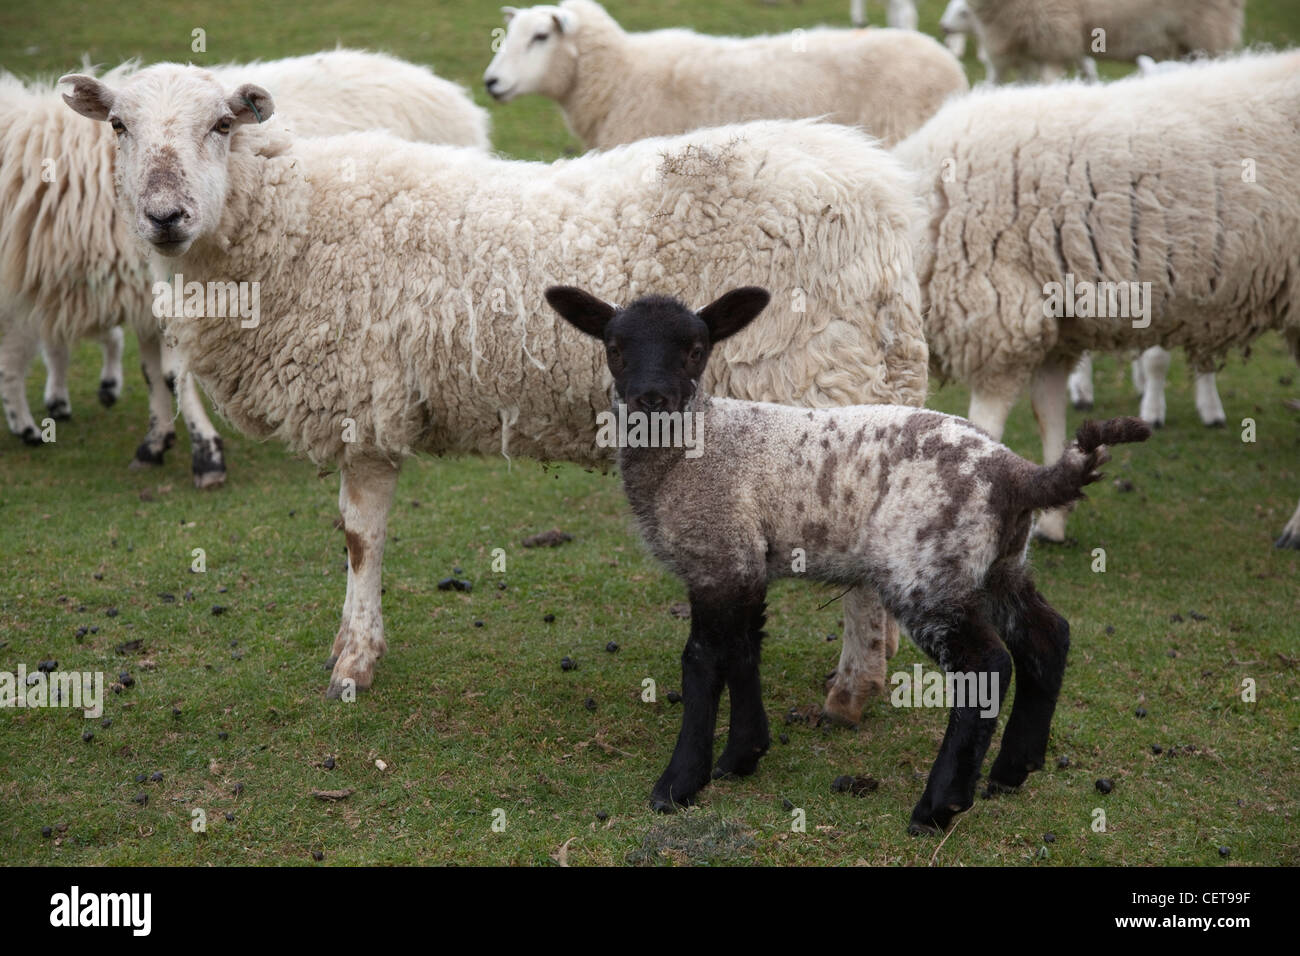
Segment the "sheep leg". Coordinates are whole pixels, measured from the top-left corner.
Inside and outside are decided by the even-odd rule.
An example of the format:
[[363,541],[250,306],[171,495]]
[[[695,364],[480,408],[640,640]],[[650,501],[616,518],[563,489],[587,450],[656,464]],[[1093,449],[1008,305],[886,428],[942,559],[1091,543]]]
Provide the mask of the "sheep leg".
[[713,740],[720,697],[728,673],[729,653],[733,646],[749,642],[750,606],[743,602],[736,604],[724,598],[705,598],[691,594],[691,632],[681,658],[682,672],[683,717],[678,739],[668,766],[654,786],[650,803],[656,811],[668,812],[693,803],[695,795],[709,782],[712,764]]
[[[178,398],[180,411],[189,433],[192,452],[192,479],[195,487],[201,490],[223,485],[226,477],[222,440],[208,417],[197,388],[194,376],[185,371],[176,352],[163,343],[161,347],[161,357],[164,379],[169,390]],[[158,335],[156,329],[150,328],[139,335]]]
[[[1050,465],[1056,462],[1064,452],[1066,433],[1066,395],[1067,365],[1058,360],[1049,360],[1036,370],[1031,381],[1031,400],[1042,443],[1044,465]],[[1067,508],[1047,509],[1040,514],[1034,531],[1035,537],[1054,542],[1064,542]]]
[[363,460],[342,466],[339,502],[348,553],[348,595],[340,628],[334,643],[336,660],[325,697],[333,699],[341,698],[347,690],[364,690],[372,685],[376,660],[386,651],[381,606],[382,564],[388,515],[400,468],[385,461]]
[[42,358],[47,370],[46,383],[44,393],[44,405],[50,417],[57,421],[63,421],[71,419],[71,410],[67,379],[70,357],[70,349],[67,343],[42,336],[41,347]]
[[1070,399],[1073,406],[1076,410],[1088,411],[1093,409],[1095,398],[1093,379],[1093,365],[1090,353],[1084,351],[1069,376],[1067,385]]
[[175,415],[171,392],[164,378],[161,357],[161,343],[158,335],[138,330],[142,374],[149,393],[150,414],[148,431],[144,440],[137,448],[130,468],[141,468],[163,465],[165,452],[175,443],[176,436],[173,424]]
[[966,34],[957,32],[947,33],[944,39],[945,45],[948,49],[956,58],[961,59],[965,56],[967,42],[967,38]]
[[997,724],[997,716],[1012,676],[1012,658],[988,622],[981,617],[972,617],[959,622],[955,629],[937,641],[924,635],[917,642],[923,649],[936,648],[947,652],[940,655],[947,660],[946,672],[964,675],[973,674],[987,682],[997,680],[998,707],[990,714],[983,714],[980,702],[963,693],[960,704],[954,699],[946,732],[937,757],[931,769],[923,795],[913,809],[909,832],[914,834],[943,832],[956,814],[967,810],[973,803],[981,768]]
[[1154,346],[1144,351],[1138,359],[1141,365],[1143,385],[1139,416],[1155,428],[1163,428],[1166,420],[1166,400],[1165,389],[1172,356],[1168,351],[1158,346]]
[[1017,683],[1017,692],[999,751],[989,775],[988,795],[1016,790],[1030,773],[1044,765],[1050,727],[1064,675],[1070,640],[1068,622],[1047,603],[1031,582],[1026,581],[1014,598],[1006,602],[1003,635],[1013,658]]
[[1282,533],[1275,543],[1276,547],[1280,549],[1290,548],[1300,550],[1300,505],[1296,510],[1284,528]]
[[3,404],[9,429],[27,444],[33,446],[42,444],[41,434],[32,416],[26,393],[26,375],[39,347],[39,331],[35,324],[29,321],[27,316],[12,314],[0,316],[0,400]]
[[837,668],[828,681],[826,699],[823,706],[823,713],[837,724],[856,725],[860,720],[867,701],[870,697],[884,695],[886,688],[887,657],[896,652],[898,643],[898,624],[884,608],[875,592],[865,585],[853,588],[844,595],[844,632],[840,659]]
[[850,15],[853,26],[860,28],[867,26],[866,4],[866,0],[850,0]]
[[972,388],[968,417],[972,423],[986,431],[995,440],[1000,441],[1005,427],[1006,420],[1017,398],[1023,383],[1015,383],[1011,388],[988,389],[977,386]]
[[123,371],[124,331],[121,326],[116,326],[100,337],[102,360],[100,383],[97,397],[102,407],[111,407],[120,397],[124,375]]
[[1195,401],[1199,416],[1203,424],[1208,427],[1224,427],[1226,423],[1226,414],[1217,389],[1216,372],[1211,371],[1198,371],[1195,376]]
[[759,664],[765,612],[764,602],[760,599],[747,605],[746,639],[740,639],[727,656],[724,668],[725,680],[730,698],[730,722],[727,745],[712,774],[713,779],[748,776],[755,771],[761,757],[768,751],[771,741],[767,716],[762,703]]

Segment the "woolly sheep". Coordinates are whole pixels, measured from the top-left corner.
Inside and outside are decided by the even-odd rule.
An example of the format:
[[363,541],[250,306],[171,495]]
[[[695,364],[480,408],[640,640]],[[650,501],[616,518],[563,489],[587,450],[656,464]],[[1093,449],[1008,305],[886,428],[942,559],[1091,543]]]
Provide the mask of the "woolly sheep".
[[[977,36],[989,55],[991,83],[1005,81],[1013,69],[1043,80],[1057,79],[1071,66],[1082,66],[1089,53],[1104,59],[1132,62],[1140,53],[1162,58],[1176,58],[1195,52],[1224,53],[1241,45],[1245,0],[965,0],[976,20]],[[1095,81],[1095,64],[1088,76]]]
[[[1133,384],[1141,397],[1139,417],[1156,427],[1163,427],[1166,419],[1165,383],[1171,360],[1171,354],[1159,346],[1152,346],[1133,359],[1131,366]],[[1217,388],[1215,371],[1211,367],[1195,371],[1195,402],[1201,422],[1208,427],[1220,427],[1226,425],[1226,416]],[[1094,402],[1091,355],[1085,351],[1068,378],[1067,387],[1070,400],[1076,409],[1092,409]],[[1135,58],[1141,75],[1152,75],[1185,69],[1189,64],[1179,61],[1156,61],[1144,54]],[[966,0],[953,0],[954,5]]]
[[681,133],[697,128],[762,119],[818,117],[861,127],[890,145],[916,129],[951,95],[968,89],[962,66],[937,41],[913,31],[816,29],[792,35],[740,38],[708,36],[680,29],[628,34],[593,0],[566,0],[558,6],[503,7],[508,25],[504,41],[484,74],[485,89],[501,103],[532,92],[557,100],[572,132],[589,148],[605,148],[653,136]]
[[[883,401],[919,405],[925,400],[927,359],[912,261],[911,233],[918,210],[900,166],[859,131],[813,122],[761,122],[648,141],[548,166],[486,158],[476,151],[407,143],[379,133],[299,140],[255,123],[274,109],[267,91],[246,83],[233,92],[204,70],[167,65],[142,71],[116,91],[88,77],[74,77],[70,106],[89,117],[125,123],[118,156],[120,208],[133,227],[190,280],[259,282],[262,319],[252,330],[233,319],[170,317],[165,330],[226,419],[254,438],[278,438],[313,461],[341,468],[340,504],[350,556],[347,594],[329,694],[371,685],[375,661],[385,648],[380,602],[380,576],[387,515],[401,460],[412,452],[516,452],[546,458],[590,461],[606,453],[593,440],[594,415],[606,405],[607,377],[597,350],[538,306],[545,285],[578,274],[597,275],[600,294],[623,298],[649,286],[684,292],[703,276],[762,281],[779,289],[788,307],[727,345],[709,383],[721,393],[817,406]],[[859,598],[871,612],[845,621],[856,642],[886,630],[878,597]],[[206,130],[229,113],[237,126],[214,146],[163,129]],[[158,149],[177,157],[158,173]]]
[[[1007,413],[1028,382],[1047,461],[1056,461],[1064,448],[1066,375],[1083,350],[1115,351],[1159,345],[1184,348],[1193,368],[1203,368],[1270,328],[1281,329],[1294,354],[1300,355],[1300,126],[1300,52],[1243,55],[1157,76],[1131,78],[1102,86],[1074,84],[979,91],[949,106],[893,152],[919,174],[931,208],[918,242],[918,264],[933,368],[972,387],[970,419],[1000,438]],[[1064,539],[1064,512],[1044,514],[1037,532],[1050,540]],[[1279,543],[1300,546],[1300,518],[1294,518]]]
[[[691,633],[682,657],[683,724],[670,763],[652,790],[652,806],[665,812],[692,802],[711,777],[751,775],[771,742],[758,679],[767,586],[774,579],[805,575],[815,581],[877,590],[916,644],[952,678],[982,689],[979,700],[950,701],[948,730],[911,821],[912,832],[942,831],[956,814],[969,808],[1014,665],[1019,684],[1001,750],[988,777],[990,792],[1012,791],[1042,765],[1069,644],[1069,624],[1045,602],[1031,581],[1025,560],[1033,509],[1073,503],[1108,458],[1106,444],[1146,440],[1151,430],[1136,418],[1084,424],[1073,446],[1053,466],[1036,466],[1020,458],[962,418],[913,408],[879,405],[817,410],[710,397],[700,389],[712,347],[746,327],[770,300],[763,288],[739,288],[695,313],[673,298],[649,295],[621,310],[575,287],[552,287],[546,299],[568,322],[604,344],[616,391],[615,412],[630,425],[617,455],[623,486],[649,550],[683,580],[691,603]],[[727,748],[713,767],[713,737],[724,683],[732,704]],[[688,452],[658,440],[672,420],[694,435]],[[797,551],[807,555],[800,575],[795,575],[785,556]]]
[[956,57],[961,58],[965,53],[967,36],[975,37],[977,41],[977,57],[984,65],[987,71],[991,72],[986,49],[978,42],[977,23],[966,0],[950,0],[939,22],[940,29],[944,32],[944,43]]
[[[918,16],[914,0],[886,0],[886,22],[891,29],[917,30]],[[867,26],[867,0],[850,0],[850,20],[855,27],[862,28]]]
[[[181,409],[192,437],[194,482],[202,488],[221,483],[226,475],[220,441],[190,380],[177,381],[174,361],[160,349],[147,260],[125,221],[112,217],[114,135],[108,127],[87,124],[69,114],[52,84],[27,84],[5,73],[0,78],[0,235],[0,389],[10,429],[33,445],[41,442],[27,403],[24,380],[38,339],[25,325],[39,325],[49,372],[45,398],[47,410],[58,420],[70,416],[66,379],[69,345],[86,336],[107,340],[99,400],[110,406],[121,384],[121,322],[130,321],[140,340],[142,368],[150,393],[150,429],[132,464],[159,465],[174,439],[171,390],[178,384]],[[248,65],[216,67],[217,76],[242,75],[273,89],[297,130],[324,134],[382,127],[407,138],[488,148],[488,117],[459,87],[418,66],[385,55],[341,50]],[[106,75],[106,82],[119,82],[138,68],[132,61]],[[43,176],[48,168],[65,185],[59,190]]]

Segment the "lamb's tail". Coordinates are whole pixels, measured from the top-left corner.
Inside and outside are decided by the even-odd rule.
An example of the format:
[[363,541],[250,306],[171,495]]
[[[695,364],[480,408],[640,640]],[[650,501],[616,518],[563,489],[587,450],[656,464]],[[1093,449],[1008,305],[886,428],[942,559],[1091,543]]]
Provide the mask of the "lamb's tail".
[[1145,441],[1151,434],[1151,427],[1139,418],[1123,417],[1100,422],[1086,420],[1077,431],[1075,440],[1055,464],[1039,467],[1030,473],[1023,489],[1029,508],[1052,508],[1064,506],[1083,498],[1083,486],[1098,480],[1103,476],[1096,470],[1109,460],[1108,445]]

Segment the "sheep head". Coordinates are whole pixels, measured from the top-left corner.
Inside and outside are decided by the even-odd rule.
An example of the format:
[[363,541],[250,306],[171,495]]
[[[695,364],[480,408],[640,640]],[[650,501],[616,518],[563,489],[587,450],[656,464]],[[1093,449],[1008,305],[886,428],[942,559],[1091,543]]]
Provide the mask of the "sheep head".
[[487,92],[499,102],[507,102],[522,94],[537,93],[553,98],[561,98],[573,82],[577,52],[572,40],[579,26],[577,13],[559,6],[544,5],[521,9],[504,6],[506,32],[499,49],[483,75]]
[[225,205],[228,182],[227,163],[232,132],[242,124],[264,122],[275,110],[270,96],[263,88],[247,83],[230,92],[206,69],[162,63],[133,75],[117,90],[92,77],[78,74],[64,75],[59,82],[71,84],[73,90],[63,98],[73,110],[92,119],[110,123],[117,136],[115,175],[118,199],[140,238],[166,257],[183,255],[197,238],[218,226]]
[[759,287],[743,287],[729,292],[696,313],[675,298],[653,295],[640,298],[625,308],[613,306],[575,287],[557,286],[546,289],[546,300],[564,319],[584,333],[602,340],[618,397],[634,412],[675,412],[685,410],[703,374],[713,345],[744,329],[770,302],[770,294]]

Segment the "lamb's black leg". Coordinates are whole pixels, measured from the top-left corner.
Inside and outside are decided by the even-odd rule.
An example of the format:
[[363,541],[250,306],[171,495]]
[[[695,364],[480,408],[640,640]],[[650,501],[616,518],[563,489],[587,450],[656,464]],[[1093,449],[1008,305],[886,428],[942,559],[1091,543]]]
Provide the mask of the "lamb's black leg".
[[697,792],[709,782],[713,753],[713,741],[719,701],[727,670],[729,649],[737,644],[743,635],[748,613],[744,605],[704,599],[691,595],[691,633],[682,656],[683,720],[678,740],[669,764],[652,791],[651,803],[655,810],[667,812],[692,803]]
[[761,696],[759,665],[765,615],[765,605],[761,594],[746,607],[745,632],[728,653],[725,671],[725,678],[730,698],[730,726],[727,745],[713,772],[714,779],[726,776],[747,776],[757,769],[758,761],[768,750],[770,743],[769,727]]
[[1014,660],[1017,683],[1017,692],[998,755],[989,774],[989,793],[1012,790],[1020,786],[1030,772],[1043,767],[1051,722],[1064,674],[1069,642],[1069,624],[1042,597],[1030,582],[1025,582],[1006,609],[1006,624],[1003,634]]
[[975,674],[977,681],[997,680],[997,705],[989,715],[981,716],[982,707],[978,700],[954,701],[946,733],[923,794],[913,811],[909,831],[913,833],[942,832],[956,814],[972,806],[981,768],[997,723],[997,715],[1011,679],[1013,660],[987,621],[979,615],[972,615],[959,623],[944,640],[948,673]]

